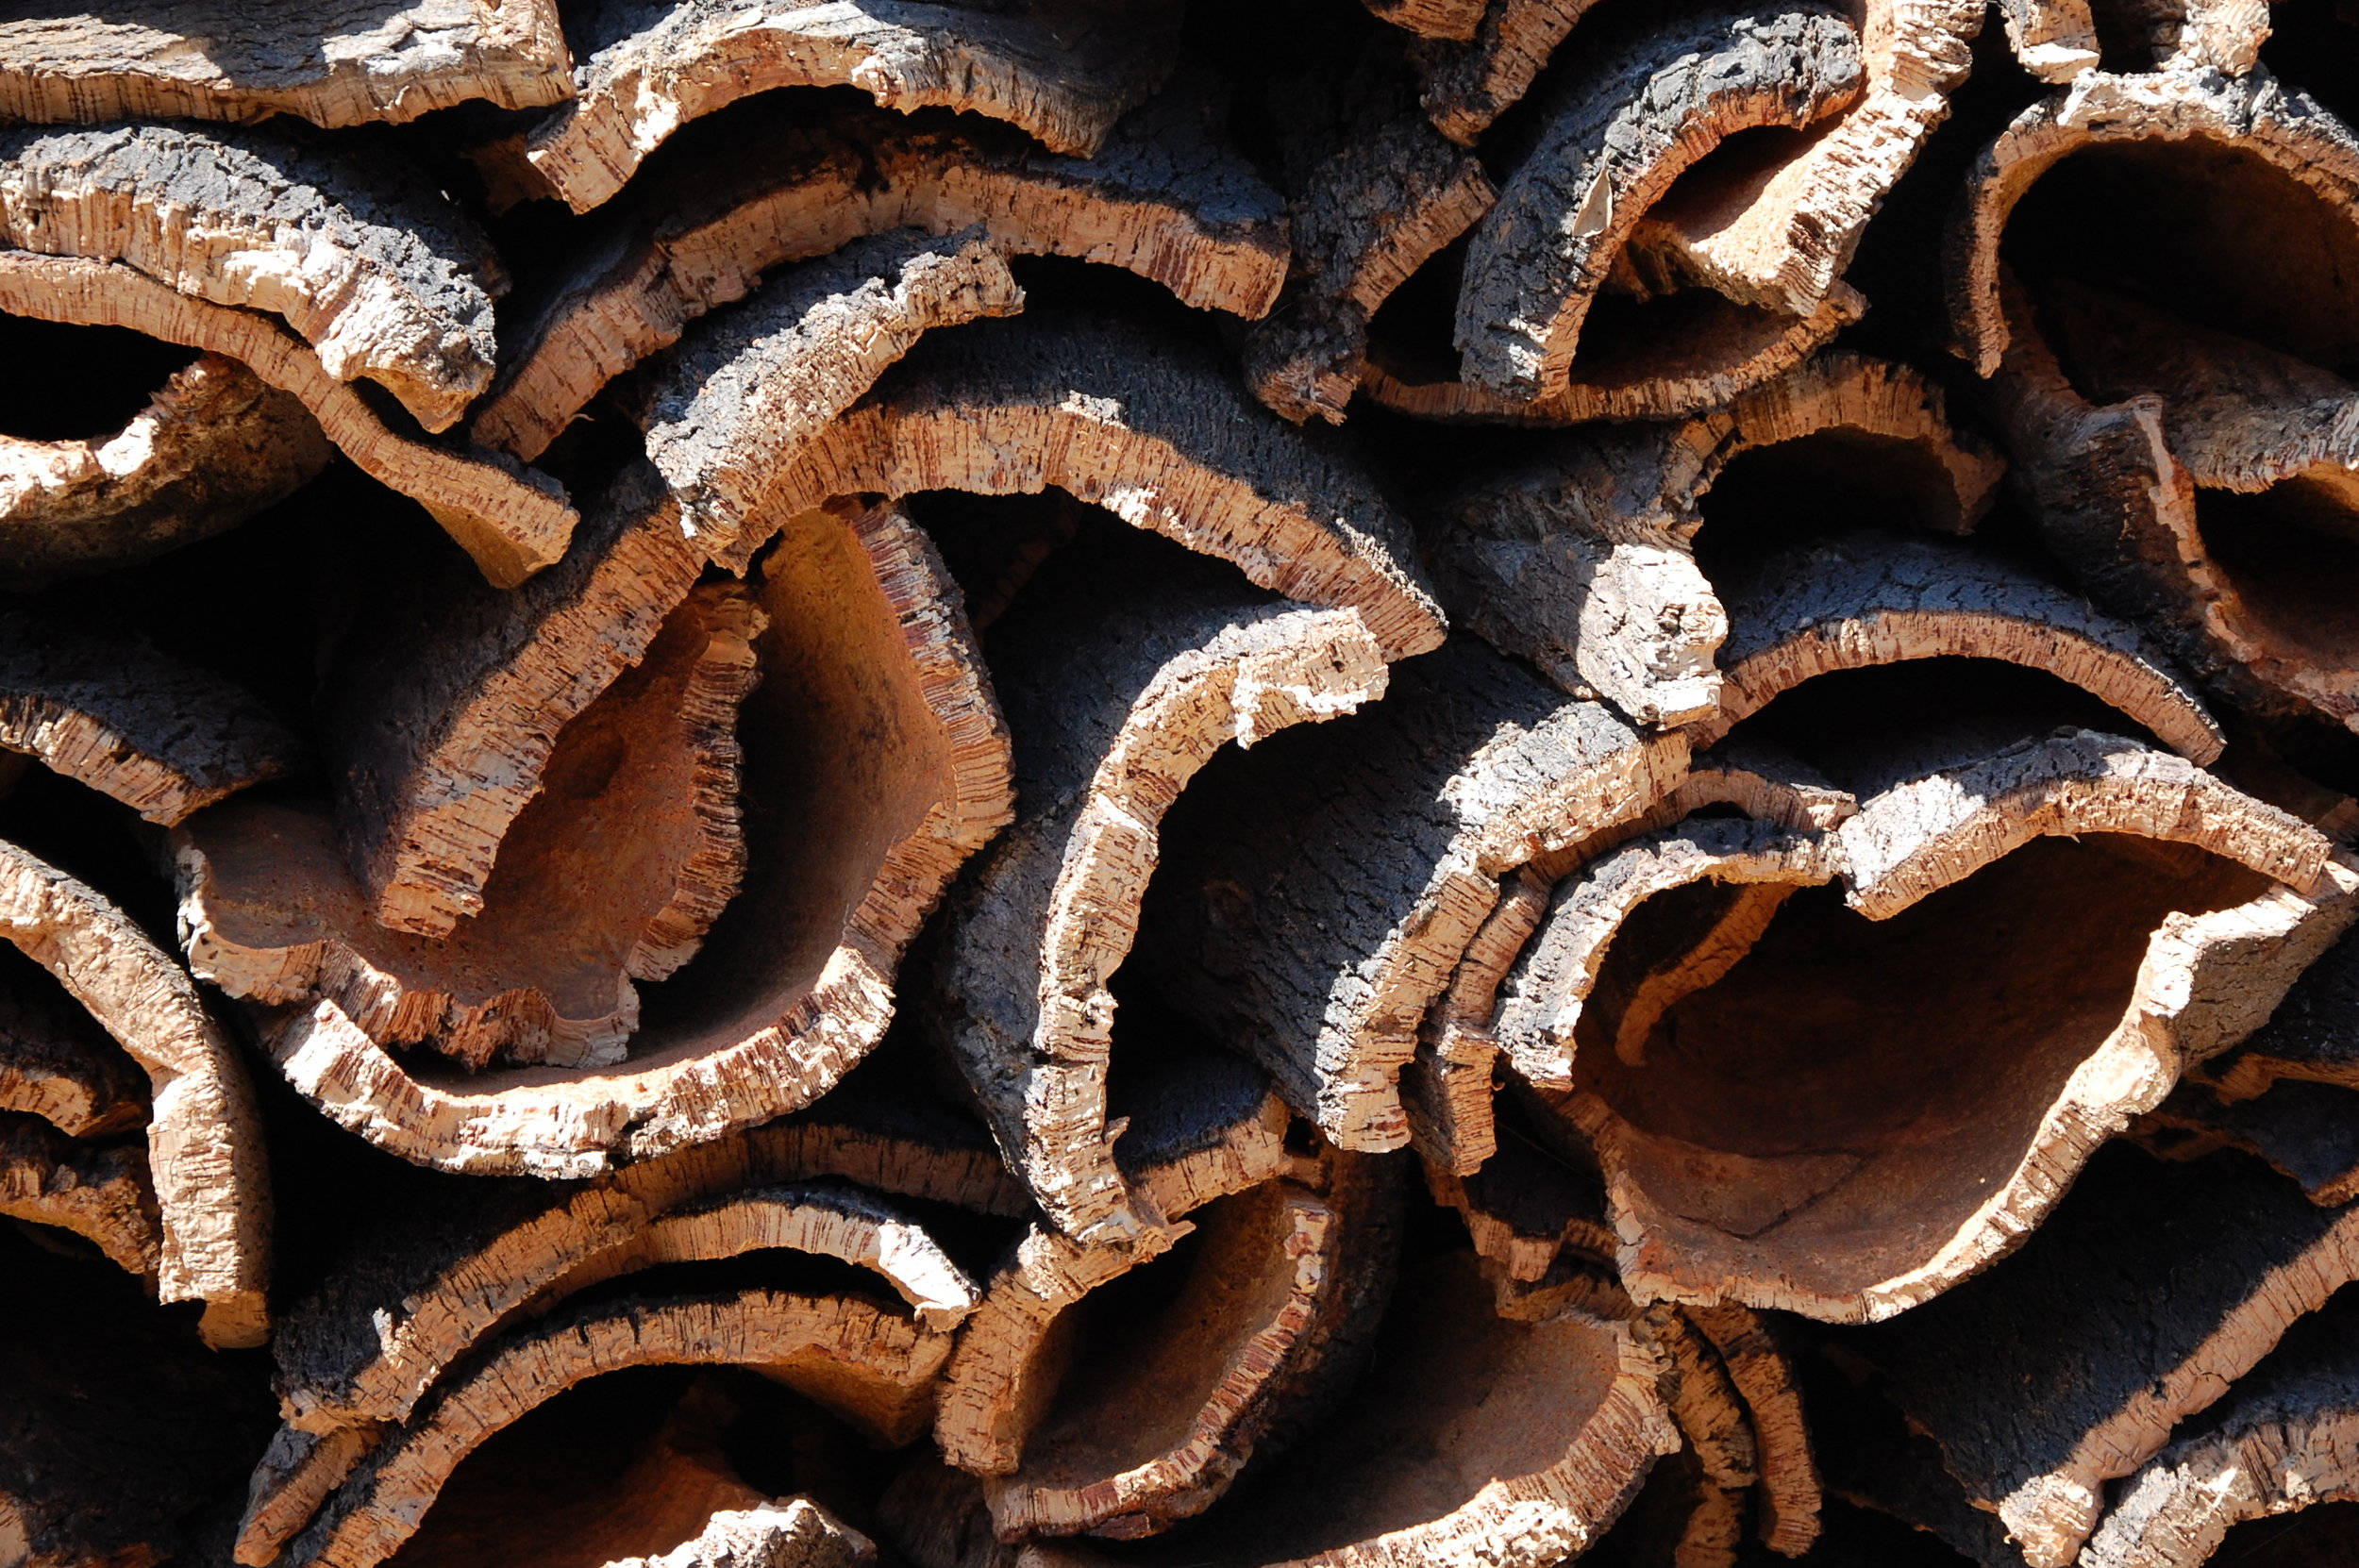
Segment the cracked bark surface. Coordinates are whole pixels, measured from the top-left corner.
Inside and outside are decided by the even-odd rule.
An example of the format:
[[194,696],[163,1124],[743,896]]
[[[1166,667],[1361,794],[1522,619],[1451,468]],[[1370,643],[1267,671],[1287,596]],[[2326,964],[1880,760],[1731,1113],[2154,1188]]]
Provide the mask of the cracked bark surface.
[[72,1138],[101,1138],[141,1126],[147,1118],[146,1079],[101,1026],[38,963],[12,949],[0,951],[0,1110],[38,1116]]
[[126,1143],[91,1144],[68,1137],[37,1117],[0,1111],[0,1215],[71,1231],[92,1243],[120,1269],[146,1280],[155,1276],[161,1245],[159,1220],[142,1150]]

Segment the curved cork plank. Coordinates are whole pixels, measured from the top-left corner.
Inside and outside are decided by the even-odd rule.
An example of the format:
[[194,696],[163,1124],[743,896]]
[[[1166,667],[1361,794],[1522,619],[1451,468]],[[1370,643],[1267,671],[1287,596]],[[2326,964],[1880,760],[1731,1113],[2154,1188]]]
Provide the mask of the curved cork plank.
[[[1430,1159],[1423,1162],[1427,1186],[1434,1200],[1459,1213],[1488,1278],[1528,1286],[1542,1283],[1564,1258],[1610,1266],[1619,1244],[1607,1218],[1603,1187],[1596,1176],[1563,1159],[1512,1101],[1500,1111],[1497,1151],[1478,1169],[1460,1176]],[[1511,1294],[1501,1293],[1502,1311]]]
[[258,699],[225,678],[184,665],[132,631],[36,603],[15,608],[0,626],[0,748],[27,754],[50,769],[121,802],[153,824],[175,825],[201,808],[264,781],[303,768],[309,751],[291,728]]
[[1088,1244],[1141,1230],[1115,1161],[1106,1096],[1118,1011],[1109,982],[1130,951],[1147,882],[1159,859],[1161,819],[1197,771],[1230,742],[1248,747],[1291,726],[1328,720],[1383,694],[1384,656],[1352,609],[1314,610],[1270,600],[1215,563],[1147,550],[1125,531],[1105,553],[1074,544],[1050,561],[992,633],[994,678],[1014,745],[1018,819],[951,893],[942,917],[940,965],[927,983],[927,1024],[954,1052],[1016,1168],[1056,1229]]
[[1999,7],[2011,50],[2025,70],[2042,81],[2063,85],[2098,66],[2102,50],[2092,10],[2092,0],[2002,0]]
[[2263,1364],[2237,1379],[2218,1404],[2118,1487],[2118,1494],[2082,1557],[2093,1568],[2192,1568],[2218,1555],[2232,1529],[2250,1521],[2282,1518],[2313,1507],[2359,1501],[2359,1477],[2351,1467],[2359,1427],[2359,1367],[2352,1364],[2353,1325],[2350,1303],[2338,1300],[2293,1326]]
[[741,712],[747,881],[697,958],[694,987],[671,986],[662,1016],[646,1020],[619,1067],[585,1072],[530,1068],[463,1077],[411,1069],[378,1047],[331,1001],[268,1019],[269,1050],[297,1090],[334,1120],[412,1162],[467,1174],[579,1177],[713,1139],[801,1108],[825,1093],[877,1043],[893,1013],[892,978],[901,953],[961,864],[1011,819],[1008,743],[951,586],[926,537],[889,508],[795,515],[759,572],[758,601],[770,621],[756,648],[762,682]]
[[162,1245],[159,1220],[142,1151],[126,1144],[86,1144],[66,1136],[36,1116],[0,1112],[0,1215],[72,1231],[87,1240],[118,1267],[143,1279],[155,1276]]
[[1559,46],[1596,0],[1500,0],[1486,6],[1471,38],[1448,42],[1437,41],[1412,49],[1422,82],[1421,103],[1433,126],[1451,142],[1472,148],[1496,119],[1524,96]]
[[2001,0],[2012,52],[2027,71],[2045,81],[2066,85],[2098,68],[2108,47],[2124,59],[2115,69],[2182,72],[2215,71],[2231,79],[2251,74],[2270,29],[2267,7],[2259,0],[2168,0],[2120,8],[2081,0]]
[[682,532],[708,559],[741,560],[769,533],[777,515],[764,510],[778,473],[795,466],[820,434],[931,329],[1021,311],[1024,297],[1001,257],[973,231],[938,240],[914,230],[896,230],[856,241],[845,249],[785,273],[745,303],[703,320],[641,383],[630,412],[644,433],[647,457],[673,490]]
[[1267,1067],[1290,1103],[1340,1146],[1373,1153],[1403,1146],[1410,1135],[1397,1078],[1415,1054],[1419,1025],[1501,895],[1501,880],[1533,858],[1642,812],[1679,782],[1689,753],[1678,733],[1643,738],[1600,705],[1571,700],[1481,643],[1462,640],[1394,670],[1386,699],[1350,719],[1277,736],[1198,780],[1166,822],[1163,868],[1147,899],[1138,952],[1163,995],[1236,1050]]
[[1690,1306],[1681,1313],[1711,1343],[1731,1382],[1742,1396],[1758,1457],[1761,1515],[1756,1525],[1760,1539],[1774,1551],[1792,1559],[1804,1555],[1818,1537],[1824,1497],[1794,1359],[1772,1322],[1743,1307],[1728,1304],[1711,1307]]
[[1469,1177],[1497,1155],[1500,1145],[1494,1109],[1494,1070],[1500,1050],[1493,1026],[1498,991],[1510,967],[1546,912],[1549,885],[1528,865],[1502,881],[1499,900],[1473,935],[1442,993],[1420,1023],[1415,1055],[1401,1073],[1401,1094],[1412,1143],[1433,1172]]
[[217,305],[264,310],[281,316],[335,380],[373,379],[384,387],[430,432],[449,428],[490,382],[496,356],[491,299],[505,282],[486,237],[420,173],[331,155],[271,132],[227,126],[141,125],[82,130],[26,126],[0,133],[0,242],[24,251],[125,265],[176,292]]
[[1207,100],[1177,84],[1125,118],[1094,159],[1061,158],[981,126],[952,131],[912,125],[881,111],[836,114],[823,130],[792,125],[734,154],[730,167],[671,170],[642,194],[550,292],[516,339],[523,346],[470,419],[475,439],[530,461],[612,376],[678,340],[689,321],[752,292],[769,269],[824,255],[861,236],[904,226],[946,236],[979,225],[993,248],[1008,255],[1059,255],[1127,269],[1166,286],[1187,305],[1257,318],[1270,310],[1288,266],[1285,213],[1276,194],[1215,135]]
[[1749,1413],[1714,1345],[1679,1309],[1659,1305],[1638,1309],[1625,1299],[1611,1311],[1593,1313],[1628,1326],[1634,1339],[1653,1351],[1662,1371],[1657,1384],[1681,1441],[1681,1450],[1661,1459],[1607,1541],[1595,1549],[1606,1562],[1664,1561],[1688,1568],[1733,1568],[1745,1537],[1745,1494],[1761,1484],[1760,1455]]
[[1946,542],[1865,533],[1775,557],[1723,592],[1732,633],[1719,652],[1722,676],[1717,712],[1694,727],[1693,743],[1706,748],[1784,692],[1819,675],[1925,658],[1948,657],[1996,659],[2047,671],[2105,701],[2197,764],[2216,761],[2226,743],[2216,721],[2148,640],[2073,595],[2007,563]]
[[1531,151],[1501,188],[1498,203],[1476,230],[1466,259],[1455,328],[1463,381],[1516,405],[1563,396],[1590,305],[1642,217],[1683,172],[1737,130],[1774,125],[1799,130],[1854,105],[1865,86],[1859,41],[1849,24],[1832,15],[1799,9],[1765,16],[1716,8],[1598,56],[1547,108],[1546,125]]
[[73,1138],[103,1137],[143,1125],[148,1115],[146,1077],[104,1030],[42,966],[11,949],[0,949],[0,1110],[38,1116]]
[[264,382],[293,396],[316,421],[321,431],[363,472],[424,506],[497,587],[512,587],[563,555],[577,516],[556,481],[485,448],[455,451],[395,430],[352,388],[329,374],[303,342],[260,314],[221,307],[181,292],[126,265],[0,250],[0,310],[51,322],[120,326],[241,361]]
[[[982,322],[928,337],[863,399],[819,431],[797,463],[772,476],[764,514],[785,516],[834,496],[957,490],[986,494],[1034,493],[1052,486],[1204,554],[1230,560],[1259,586],[1311,606],[1355,609],[1392,659],[1438,646],[1445,630],[1439,610],[1417,575],[1410,533],[1370,479],[1243,395],[1230,370],[1203,350],[1111,319],[1041,310],[1011,322]],[[735,567],[762,542],[758,530],[742,534],[714,559]]]
[[2359,1035],[2351,1023],[2354,993],[2359,993],[2359,941],[2339,939],[2304,971],[2269,1019],[2235,1048],[2204,1064],[2200,1076],[2225,1098],[2248,1105],[2279,1088],[2311,1084],[2359,1088]]
[[613,1559],[609,1568],[858,1568],[876,1560],[875,1543],[805,1497],[715,1512],[695,1538],[658,1556]]
[[2073,1563],[2107,1506],[2107,1482],[2130,1476],[2165,1448],[2176,1427],[2228,1395],[2305,1314],[2317,1312],[2359,1267],[2359,1213],[2316,1207],[2293,1185],[2243,1156],[2226,1152],[2190,1164],[2162,1163],[2124,1147],[2096,1159],[2065,1201],[2009,1263],[1926,1308],[1847,1339],[1847,1346],[1882,1370],[1886,1391],[1915,1426],[1941,1445],[1943,1465],[1979,1507],[1995,1511],[2034,1568]]
[[[2359,1106],[2345,1086],[2297,1080],[2277,1083],[2252,1099],[2225,1101],[2198,1082],[2184,1082],[2156,1109],[2133,1126],[2130,1136],[2150,1152],[2166,1159],[2193,1159],[2228,1147],[2254,1156],[2301,1187],[2314,1203],[2337,1208],[2359,1195]],[[2299,980],[2279,1010],[2290,1009],[2303,982]],[[2303,975],[2304,981],[2332,959],[2332,952]],[[2244,1046],[2221,1059],[2232,1061],[2245,1053]]]
[[204,1338],[220,1348],[261,1343],[268,1332],[270,1185],[259,1113],[238,1053],[209,1015],[187,974],[104,896],[12,844],[0,843],[0,936],[50,971],[148,1074],[154,1106],[147,1136],[148,1167],[163,1226],[157,1284],[162,1301],[202,1300]]
[[[2357,914],[2352,874],[2309,828],[2219,785],[2178,758],[2081,731],[1927,777],[1872,799],[1817,846],[1757,827],[1701,820],[1597,863],[1558,895],[1565,935],[1546,927],[1525,962],[1533,1026],[1517,1045],[1572,1087],[1550,1098],[1594,1144],[1606,1174],[1624,1279],[1640,1297],[1779,1308],[1829,1321],[1878,1321],[1938,1294],[2014,1247],[2101,1141],[2159,1103],[2183,1070],[2250,1033],[2311,959]],[[1733,893],[1706,888],[1723,856],[1732,872],[1850,883],[1842,904],[1829,889],[1799,888],[1732,965],[1706,951]],[[1646,1041],[1617,1041],[1613,1001],[1693,962],[1706,971]],[[1669,868],[1660,903],[1612,897],[1658,859]],[[1970,1093],[1940,1063],[1972,1059]],[[2011,1042],[2003,1070],[1987,1061],[1990,1040]],[[1983,978],[1996,972],[2018,977],[1996,994]],[[1609,942],[1592,982],[1582,962]]]
[[359,1466],[320,1514],[277,1560],[289,1568],[369,1568],[392,1556],[411,1537],[460,1462],[504,1427],[583,1381],[633,1367],[689,1364],[749,1366],[800,1393],[888,1443],[906,1443],[921,1429],[950,1339],[862,1300],[754,1290],[725,1296],[636,1299],[597,1307],[512,1333],[495,1344],[470,1376],[448,1386]]
[[636,982],[662,980],[690,959],[744,879],[746,859],[736,803],[742,751],[735,731],[739,706],[759,681],[753,647],[767,620],[745,588],[732,582],[694,589],[645,653],[561,732],[531,802],[510,826],[484,892],[485,911],[440,940],[387,930],[373,921],[337,844],[333,820],[323,807],[246,800],[192,820],[176,837],[183,942],[193,973],[232,995],[276,1007],[326,998],[380,1045],[424,1045],[474,1070],[493,1063],[608,1067],[622,1060],[641,1013]]
[[554,0],[469,0],[458,8],[421,1],[358,13],[335,5],[259,13],[231,0],[144,8],[139,19],[56,13],[0,22],[0,117],[33,123],[176,119],[251,121],[284,112],[329,128],[376,122],[402,123],[463,102],[483,101],[510,109],[545,107],[572,95],[571,64]]
[[21,589],[133,565],[235,526],[308,482],[327,463],[333,450],[299,400],[264,383],[242,363],[209,353],[175,373],[118,432],[78,440],[33,441],[0,435],[0,581]]
[[602,0],[577,23],[579,93],[524,137],[477,155],[514,189],[562,198],[578,213],[612,198],[651,152],[681,125],[751,94],[781,88],[850,86],[866,92],[881,107],[905,112],[937,105],[1008,122],[1058,153],[1087,157],[1099,150],[1118,118],[1162,87],[1177,55],[1178,8],[1160,4],[1116,17],[1069,0],[991,13],[912,0],[845,0],[749,14],[726,0]]
[[1468,40],[1474,37],[1485,10],[1485,0],[1364,0],[1369,11],[1380,19],[1423,39]]
[[1080,1326],[1069,1369],[1029,1429],[1016,1435],[1022,1457],[1012,1472],[985,1476],[984,1493],[1001,1539],[1084,1533],[1124,1540],[1152,1534],[1213,1507],[1257,1452],[1275,1451],[1329,1414],[1365,1355],[1396,1275],[1399,1222],[1397,1170],[1388,1163],[1338,1154],[1321,1161],[1315,1187],[1280,1179],[1196,1211],[1195,1254],[1168,1301],[1151,1315],[1127,1322],[1099,1317]]

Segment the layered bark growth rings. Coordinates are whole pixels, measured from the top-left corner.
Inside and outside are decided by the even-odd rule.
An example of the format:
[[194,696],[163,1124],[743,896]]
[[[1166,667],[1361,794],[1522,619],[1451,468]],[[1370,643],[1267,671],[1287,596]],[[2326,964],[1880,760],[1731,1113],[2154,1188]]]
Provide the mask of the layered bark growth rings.
[[1599,61],[1554,105],[1539,142],[1501,189],[1498,205],[1477,229],[1467,258],[1455,334],[1465,382],[1514,403],[1534,403],[1564,394],[1590,303],[1640,219],[1683,171],[1735,130],[1763,125],[1802,129],[1855,103],[1864,85],[1858,37],[1847,23],[1830,14],[1799,9],[1767,16],[1715,9]]
[[937,105],[1011,122],[1057,153],[1089,156],[1098,149],[1117,119],[1163,85],[1177,50],[1178,8],[1157,5],[1115,18],[1076,2],[994,13],[912,0],[831,0],[748,17],[723,0],[619,0],[597,12],[580,93],[517,142],[498,144],[480,156],[515,188],[560,197],[580,212],[612,198],[653,149],[680,125],[754,92],[787,87],[852,86],[866,92],[880,106],[903,111]]
[[121,326],[241,361],[263,381],[295,397],[318,423],[320,431],[364,472],[424,506],[496,586],[512,587],[562,556],[577,517],[557,482],[485,448],[456,452],[394,430],[351,388],[326,371],[310,346],[261,315],[208,303],[122,264],[0,250],[0,311],[54,322]]
[[175,5],[168,25],[83,16],[20,19],[0,25],[0,118],[35,123],[176,119],[250,121],[287,112],[328,128],[375,122],[401,123],[459,103],[482,99],[505,108],[538,108],[571,95],[571,65],[555,0],[471,0],[461,8],[414,2],[363,18],[326,6],[318,16],[259,14],[234,4]]

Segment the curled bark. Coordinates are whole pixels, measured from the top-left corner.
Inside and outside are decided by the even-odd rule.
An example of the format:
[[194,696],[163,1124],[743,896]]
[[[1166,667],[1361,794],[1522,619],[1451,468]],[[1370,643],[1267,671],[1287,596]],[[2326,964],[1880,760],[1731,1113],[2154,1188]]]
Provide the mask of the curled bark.
[[[2299,1183],[2314,1202],[2333,1208],[2359,1198],[2359,1133],[2353,1133],[2355,1103],[2345,1086],[2295,1079],[2276,1084],[2250,1100],[2224,1100],[2198,1083],[2184,1083],[2133,1129],[2133,1135],[2149,1151],[2169,1159],[2197,1159],[2222,1148],[2236,1148],[2264,1160],[2282,1175]],[[2294,1010],[2312,976],[2334,960],[2332,950],[2299,979],[2278,1012]],[[2199,1070],[2198,1077],[2211,1078],[2216,1069],[2249,1056],[2250,1043]],[[2267,1034],[2278,1026],[2275,1014],[2260,1033]]]
[[101,1138],[142,1125],[147,1118],[146,1079],[100,1026],[37,962],[10,951],[0,955],[0,1110],[39,1116],[73,1138]]
[[87,1144],[67,1137],[43,1121],[28,1115],[0,1112],[0,1215],[65,1229],[81,1236],[125,1272],[147,1280],[156,1275],[161,1244],[156,1204],[141,1150],[125,1144]]

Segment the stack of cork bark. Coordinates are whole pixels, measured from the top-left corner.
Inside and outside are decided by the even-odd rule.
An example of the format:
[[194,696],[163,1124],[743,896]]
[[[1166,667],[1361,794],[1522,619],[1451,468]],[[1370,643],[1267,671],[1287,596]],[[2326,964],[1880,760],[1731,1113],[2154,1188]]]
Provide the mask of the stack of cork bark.
[[2359,1563],[2359,9],[2326,0],[14,0],[0,33],[0,1568],[2252,1568]]

